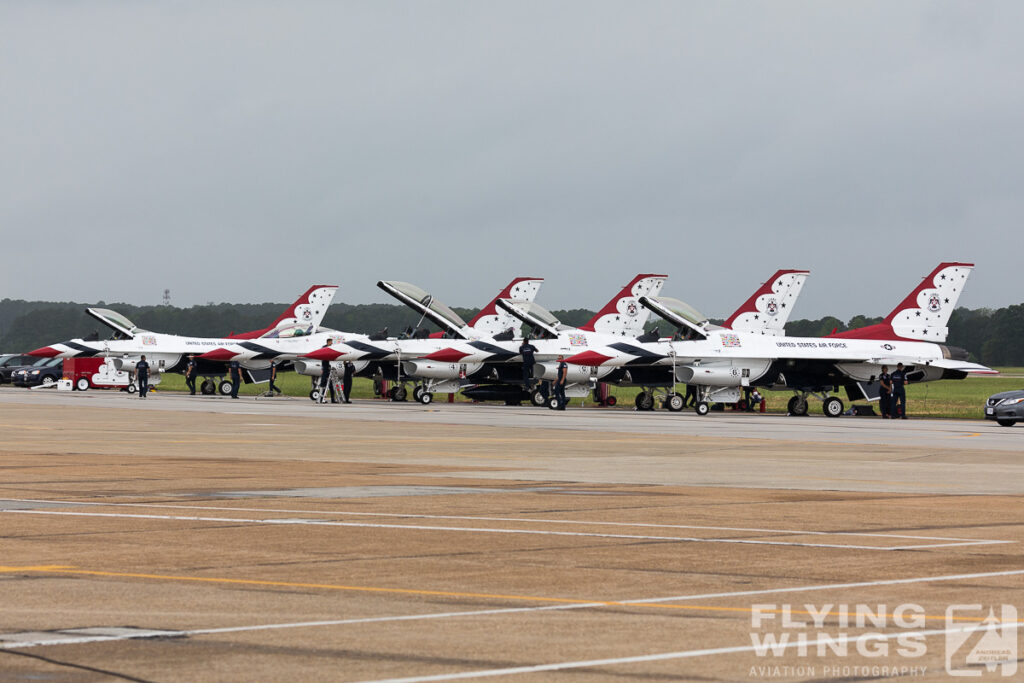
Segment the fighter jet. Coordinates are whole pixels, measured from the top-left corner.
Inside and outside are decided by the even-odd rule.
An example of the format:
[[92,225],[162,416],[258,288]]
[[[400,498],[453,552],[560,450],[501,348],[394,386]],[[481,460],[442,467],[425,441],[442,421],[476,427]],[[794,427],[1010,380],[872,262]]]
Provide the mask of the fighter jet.
[[[201,358],[212,361],[238,360],[245,368],[255,361],[294,360],[295,371],[312,377],[314,381],[322,374],[322,361],[329,361],[337,370],[344,361],[352,361],[357,375],[372,375],[400,383],[395,389],[395,400],[404,400],[407,391],[403,384],[411,380],[446,379],[426,376],[411,376],[402,371],[402,359],[422,356],[447,343],[442,336],[449,336],[466,340],[491,340],[512,337],[511,327],[519,323],[514,317],[496,309],[495,302],[504,297],[533,299],[543,282],[543,278],[519,277],[514,279],[468,323],[453,310],[419,287],[399,281],[381,281],[378,286],[413,308],[425,318],[440,326],[443,331],[440,336],[423,333],[418,322],[405,337],[390,337],[384,332],[373,335],[324,329],[313,335],[245,343],[231,343],[205,353]],[[318,387],[312,386],[310,398],[318,399]]]
[[[34,356],[67,358],[100,356],[113,358],[117,370],[133,372],[142,354],[146,355],[152,373],[183,372],[189,354],[197,354],[197,375],[206,378],[201,388],[203,393],[214,393],[214,377],[223,377],[225,366],[221,363],[212,364],[199,355],[209,350],[231,344],[248,345],[272,339],[293,339],[316,334],[338,286],[316,285],[311,287],[290,306],[268,327],[223,338],[202,338],[157,333],[141,329],[124,316],[112,310],[101,308],[87,308],[86,313],[112,329],[113,333],[110,339],[99,341],[75,339],[40,348],[29,353]],[[247,382],[260,381],[253,372],[269,368],[269,361],[258,361],[248,365],[244,378]],[[222,394],[230,393],[230,384],[223,382],[220,388]]]
[[834,417],[843,414],[844,402],[835,395],[843,385],[852,399],[864,397],[863,385],[873,384],[883,364],[893,367],[900,361],[908,368],[908,382],[963,378],[970,374],[995,374],[989,367],[967,361],[967,351],[943,344],[948,333],[946,325],[974,264],[951,262],[940,264],[878,325],[821,338],[773,336],[722,328],[709,323],[706,317],[684,303],[644,297],[639,302],[679,328],[683,333],[672,341],[617,343],[579,353],[567,360],[582,367],[619,367],[631,372],[634,367],[670,366],[674,380],[698,386],[697,414],[707,415],[711,402],[736,403],[743,387],[754,386],[794,391],[788,405],[790,414],[807,414],[809,396],[820,398],[826,416]]

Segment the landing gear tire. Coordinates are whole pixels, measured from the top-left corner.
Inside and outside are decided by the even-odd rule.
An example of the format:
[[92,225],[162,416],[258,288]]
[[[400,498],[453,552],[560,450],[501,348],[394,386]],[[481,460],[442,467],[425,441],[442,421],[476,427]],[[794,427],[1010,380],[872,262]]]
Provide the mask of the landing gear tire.
[[699,416],[706,416],[710,411],[710,406],[707,402],[703,401],[698,401],[694,407],[695,412]]
[[218,388],[219,392],[222,396],[226,396],[231,395],[232,391],[232,382],[224,380],[220,382]]
[[794,396],[789,399],[787,406],[787,410],[790,415],[799,416],[803,416],[807,414],[808,410],[808,404],[806,399],[800,396]]
[[616,405],[617,404],[617,400],[615,396],[608,396],[605,401],[605,405],[611,407]]
[[538,389],[537,389],[530,393],[530,400],[533,405],[537,407],[541,407],[547,404],[547,400],[544,394]]
[[428,405],[432,402],[433,398],[433,393],[426,391],[421,391],[417,399],[420,403],[424,405]]
[[393,389],[392,400],[398,402],[402,402],[406,401],[407,397],[407,391],[405,387],[400,385]]
[[548,399],[547,403],[549,408],[553,410],[561,410],[560,400],[556,397],[553,396]]
[[422,386],[418,385],[414,387],[412,394],[414,401],[420,401],[420,397],[422,396],[424,390]]
[[212,380],[207,379],[202,382],[200,389],[202,395],[213,395],[216,389],[215,384]]
[[82,377],[77,380],[75,384],[75,388],[79,391],[87,391],[90,385],[88,378]]
[[682,395],[673,393],[665,400],[666,407],[669,411],[676,412],[682,411],[685,403]]
[[646,391],[642,391],[636,396],[635,403],[636,408],[641,411],[649,411],[654,409],[654,405],[655,403],[653,394]]
[[138,391],[138,387],[133,383],[128,385],[127,384],[126,391],[130,394],[134,394]]
[[320,393],[319,389],[314,389],[309,392],[309,396],[312,401],[318,402],[320,398]]
[[1013,427],[1017,420],[1009,419],[997,419],[997,423],[1001,426],[1006,427]]
[[826,416],[831,417],[837,417],[843,414],[844,408],[843,401],[837,397],[833,396],[826,399],[823,403],[823,411]]

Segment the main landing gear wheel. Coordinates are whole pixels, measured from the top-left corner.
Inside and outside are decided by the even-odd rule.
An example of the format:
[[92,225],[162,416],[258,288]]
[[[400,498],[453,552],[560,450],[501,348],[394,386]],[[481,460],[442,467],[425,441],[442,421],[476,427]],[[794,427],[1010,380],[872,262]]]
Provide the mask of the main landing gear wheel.
[[695,411],[698,416],[706,416],[710,411],[710,405],[705,401],[700,401],[694,407]]
[[138,387],[133,383],[128,385],[127,384],[126,391],[130,394],[134,394],[138,391]]
[[421,404],[426,405],[430,404],[433,399],[433,394],[428,391],[421,391],[418,398],[416,398]]
[[547,404],[547,400],[543,392],[539,389],[536,389],[531,392],[530,396],[530,400],[533,405],[537,407],[541,407]]
[[1001,426],[1006,427],[1013,427],[1017,420],[1012,419],[997,419],[997,423]]
[[665,400],[665,406],[669,411],[678,412],[682,410],[684,406],[684,398],[680,394],[674,393]]
[[320,393],[319,389],[314,389],[309,392],[309,396],[312,401],[318,402],[320,398]]
[[420,398],[424,390],[422,386],[418,385],[413,388],[412,396],[415,401],[420,401]]
[[226,396],[230,395],[232,392],[232,385],[230,381],[225,380],[221,381],[218,388],[221,395]]
[[638,410],[645,411],[649,411],[654,409],[655,400],[652,392],[642,391],[635,397],[635,405]]
[[832,396],[823,401],[823,411],[826,416],[831,417],[837,417],[843,414],[844,408],[843,401],[837,397]]
[[406,400],[407,396],[407,391],[405,387],[401,385],[394,387],[393,392],[391,395],[392,400],[398,402],[402,402]]
[[89,381],[86,377],[81,377],[76,381],[75,388],[79,391],[87,391],[89,388]]
[[553,410],[558,410],[563,409],[558,398],[552,395],[547,402],[549,408]]
[[808,409],[808,404],[806,399],[800,396],[794,396],[789,399],[787,406],[787,410],[790,415],[801,416],[807,415]]
[[207,379],[201,384],[200,391],[202,395],[213,395],[216,389],[215,384],[212,380]]

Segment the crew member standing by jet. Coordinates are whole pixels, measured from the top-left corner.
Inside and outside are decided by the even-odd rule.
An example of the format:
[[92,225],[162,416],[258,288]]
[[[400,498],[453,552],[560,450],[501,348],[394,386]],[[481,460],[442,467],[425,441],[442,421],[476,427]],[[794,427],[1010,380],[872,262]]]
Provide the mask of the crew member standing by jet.
[[195,354],[189,354],[189,359],[186,365],[185,374],[185,382],[190,391],[190,395],[195,395],[196,391],[195,380],[196,382],[196,367]]
[[878,378],[880,391],[879,396],[879,408],[883,419],[889,419],[891,414],[891,404],[892,378],[888,371],[887,366],[883,365],[880,374]]
[[565,390],[567,375],[567,366],[563,355],[558,355],[558,361],[557,372],[553,387],[553,394],[557,404],[557,410],[564,410],[567,402]]
[[533,373],[535,362],[535,354],[537,350],[530,342],[530,336],[525,336],[519,349],[519,353],[522,357],[522,373],[524,385],[527,391],[531,390],[533,385]]
[[145,399],[147,394],[148,388],[149,365],[146,360],[146,356],[142,355],[140,360],[136,365],[136,376],[138,383],[140,398]]
[[696,384],[687,384],[684,400],[684,408],[696,406],[698,397]]
[[351,403],[350,398],[354,372],[354,364],[350,361],[346,360],[343,364],[343,384],[342,388],[343,394],[343,399],[346,404]]
[[271,361],[269,381],[269,386],[268,390],[271,394],[276,392],[279,396],[283,392],[275,385],[275,381],[277,376],[277,365],[276,361]]
[[891,375],[892,390],[891,407],[891,413],[892,419],[901,418],[906,420],[906,399],[905,386],[907,374],[902,363],[898,363],[896,369]]
[[231,384],[231,399],[238,399],[238,392],[241,381],[241,370],[238,361],[231,361],[229,368],[229,372]]

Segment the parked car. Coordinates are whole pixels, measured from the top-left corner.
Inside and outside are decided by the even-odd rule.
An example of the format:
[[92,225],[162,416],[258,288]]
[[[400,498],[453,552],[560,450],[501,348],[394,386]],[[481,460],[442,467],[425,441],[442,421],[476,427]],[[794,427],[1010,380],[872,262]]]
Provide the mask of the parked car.
[[57,358],[42,359],[43,363],[17,369],[12,375],[12,382],[15,386],[26,387],[54,384],[63,377],[63,359]]
[[16,354],[4,354],[0,356],[0,384],[11,382],[11,375],[15,369],[33,364],[42,359],[35,357]]
[[15,371],[30,366],[39,366],[45,363],[48,359],[29,356],[8,354],[0,362],[0,384],[12,382],[12,376]]
[[1009,427],[1020,421],[1024,421],[1024,390],[1013,390],[992,395],[986,400],[985,415],[986,419],[996,420],[999,425]]

